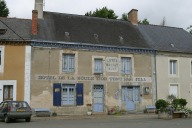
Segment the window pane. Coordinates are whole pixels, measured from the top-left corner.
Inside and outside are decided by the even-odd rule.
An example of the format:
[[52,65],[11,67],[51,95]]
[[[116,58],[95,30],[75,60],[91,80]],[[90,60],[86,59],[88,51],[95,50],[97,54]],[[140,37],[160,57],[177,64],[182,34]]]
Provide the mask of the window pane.
[[121,60],[121,72],[124,74],[131,74],[132,72],[132,67],[131,58],[129,57],[122,57]]
[[103,63],[102,59],[95,59],[95,66],[94,64],[95,68],[94,66],[94,72],[97,73],[102,73],[103,71]]
[[175,60],[170,60],[170,74],[175,75],[177,74],[177,61]]
[[174,84],[170,85],[170,88],[169,93],[170,95],[174,95],[174,96],[178,97],[178,85]]
[[75,55],[71,54],[64,54],[63,57],[63,65],[62,65],[63,67],[63,71],[68,72],[74,72],[75,70]]

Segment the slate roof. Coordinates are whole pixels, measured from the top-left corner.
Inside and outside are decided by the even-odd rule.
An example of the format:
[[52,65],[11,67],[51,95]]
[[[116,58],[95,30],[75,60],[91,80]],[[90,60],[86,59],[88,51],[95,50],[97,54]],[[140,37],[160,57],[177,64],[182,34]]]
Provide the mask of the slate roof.
[[39,23],[38,30],[38,35],[33,37],[34,40],[57,41],[70,42],[85,43],[96,45],[103,45],[124,46],[128,47],[145,48],[149,48],[147,44],[136,26],[133,26],[130,22],[126,21],[109,19],[100,18],[68,14],[60,13],[48,12],[44,12],[44,20],[39,20],[38,23]]
[[170,27],[154,25],[147,25],[139,24],[138,26],[139,30],[142,34],[146,40],[146,41],[149,45],[149,46],[155,50],[160,51],[178,52],[187,53],[192,53],[192,35],[188,33],[188,32],[181,28]]
[[26,40],[30,40],[31,38],[31,20],[27,19],[10,18],[4,18],[0,17],[0,29],[7,29],[6,33],[4,35],[0,35],[0,40],[15,41],[21,41],[19,40],[23,41],[23,39]]

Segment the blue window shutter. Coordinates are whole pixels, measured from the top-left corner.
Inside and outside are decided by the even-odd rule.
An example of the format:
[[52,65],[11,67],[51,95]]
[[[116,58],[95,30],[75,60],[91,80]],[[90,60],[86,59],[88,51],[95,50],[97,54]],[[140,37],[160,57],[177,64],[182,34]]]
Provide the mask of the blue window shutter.
[[84,103],[83,90],[83,83],[77,83],[76,88],[76,94],[77,92],[76,99],[76,104],[79,105],[83,105]]
[[53,106],[61,106],[61,84],[59,83],[54,83],[53,88]]

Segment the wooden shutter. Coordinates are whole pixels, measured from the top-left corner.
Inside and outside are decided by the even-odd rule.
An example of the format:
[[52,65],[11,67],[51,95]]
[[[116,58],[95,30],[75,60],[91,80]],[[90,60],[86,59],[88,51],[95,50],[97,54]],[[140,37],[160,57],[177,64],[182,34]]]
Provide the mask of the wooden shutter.
[[84,103],[84,99],[83,94],[84,96],[83,91],[83,83],[77,83],[76,87],[76,91],[77,95],[76,96],[76,104],[79,105],[83,105]]
[[59,83],[54,83],[53,88],[53,106],[61,106],[61,84]]

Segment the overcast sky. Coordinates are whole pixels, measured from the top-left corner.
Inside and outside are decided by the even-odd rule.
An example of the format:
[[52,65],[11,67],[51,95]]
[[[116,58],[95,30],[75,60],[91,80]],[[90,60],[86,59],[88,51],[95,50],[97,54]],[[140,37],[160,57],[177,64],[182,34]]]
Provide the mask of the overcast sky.
[[[105,6],[113,10],[119,17],[120,18],[123,13],[127,13],[132,9],[138,9],[138,19],[141,20],[147,18],[150,23],[151,24],[160,25],[165,16],[166,26],[176,27],[185,29],[191,25],[192,25],[192,0],[44,0],[45,4],[44,11],[56,12],[74,14],[83,15],[87,12],[89,11],[93,11],[97,8],[101,8]],[[34,4],[35,0],[5,0],[10,11],[9,17],[10,16],[11,17],[24,18],[31,19],[31,14],[33,8],[34,10]]]

